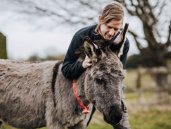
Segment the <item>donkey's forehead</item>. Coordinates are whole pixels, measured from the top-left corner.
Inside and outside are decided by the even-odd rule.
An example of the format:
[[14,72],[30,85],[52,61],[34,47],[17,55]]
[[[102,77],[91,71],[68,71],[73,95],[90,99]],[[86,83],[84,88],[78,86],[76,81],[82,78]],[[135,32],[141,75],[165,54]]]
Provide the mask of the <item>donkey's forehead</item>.
[[121,67],[122,64],[120,60],[116,54],[112,52],[108,51],[110,52],[107,51],[105,54],[105,56],[101,56],[103,57],[99,60],[98,65],[101,66],[103,65],[107,67]]
[[122,63],[121,63],[119,59],[112,60],[107,58],[105,58],[101,60],[93,67],[92,71],[92,75],[104,75],[105,73],[107,74],[111,74],[109,75],[114,74],[120,74],[121,76],[125,76]]
[[108,63],[102,62],[104,63],[100,63],[93,69],[96,70],[104,72],[106,71],[107,72],[120,71],[122,71],[122,65],[121,64],[117,62]]
[[126,76],[126,74],[125,70],[121,69],[117,69],[110,67],[111,68],[107,67],[101,67],[98,69],[93,69],[95,70],[91,69],[91,76],[94,78],[98,77],[101,78],[106,78],[106,76],[109,80],[109,78],[113,78],[114,79],[117,75],[117,77],[121,77],[122,78]]

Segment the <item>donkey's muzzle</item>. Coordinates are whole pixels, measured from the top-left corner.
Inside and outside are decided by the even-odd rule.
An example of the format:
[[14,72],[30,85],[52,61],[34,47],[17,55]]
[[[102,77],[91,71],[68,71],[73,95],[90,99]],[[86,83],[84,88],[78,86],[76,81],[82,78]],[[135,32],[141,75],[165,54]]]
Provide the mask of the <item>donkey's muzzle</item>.
[[120,108],[116,106],[112,106],[110,109],[110,111],[108,115],[104,115],[104,120],[108,123],[114,126],[115,125],[116,125],[121,121],[122,117],[122,113]]

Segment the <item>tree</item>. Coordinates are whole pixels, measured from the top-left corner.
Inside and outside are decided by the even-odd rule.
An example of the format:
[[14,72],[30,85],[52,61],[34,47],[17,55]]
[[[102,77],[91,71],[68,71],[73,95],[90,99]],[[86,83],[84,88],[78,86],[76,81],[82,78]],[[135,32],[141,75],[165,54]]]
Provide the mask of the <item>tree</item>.
[[[142,32],[144,36],[142,37],[137,34],[137,30],[131,30],[131,26],[129,31],[134,38],[141,55],[144,59],[149,61],[153,66],[166,66],[166,60],[171,57],[171,21],[170,19],[171,15],[170,10],[171,4],[170,0],[162,0],[164,1],[158,0],[155,1],[151,0],[115,0],[124,5],[130,16],[136,16],[140,21],[142,25]],[[35,24],[36,20],[38,26],[44,26],[40,19],[44,19],[47,24],[46,25],[51,29],[57,26],[66,24],[73,25],[85,25],[90,24],[97,23],[97,19],[100,12],[107,3],[111,3],[111,0],[73,0],[72,2],[69,0],[43,0],[45,1],[37,0],[36,1],[30,0],[6,0],[6,5],[8,2],[8,10],[11,10],[20,14],[28,14],[26,15],[22,15],[26,20]],[[146,42],[146,47],[143,46],[144,42]],[[30,20],[25,18],[29,18],[33,20]],[[6,7],[5,5],[0,7]]]
[[[169,50],[171,46],[171,20],[168,14],[169,14],[170,10],[169,6],[167,6],[167,10],[165,6],[170,4],[171,6],[171,2],[166,0],[161,2],[161,1],[157,0],[159,1],[157,3],[152,5],[152,1],[146,0],[127,0],[129,1],[123,0],[115,0],[123,4],[130,15],[135,16],[137,16],[142,23],[144,35],[144,37],[142,38],[136,34],[136,33],[130,30],[129,32],[131,33],[135,40],[137,46],[140,51],[140,53],[144,59],[147,59],[152,61],[150,62],[154,65],[152,66],[165,66],[166,64],[166,60],[169,58],[171,58],[171,50]],[[161,41],[163,31],[161,31],[163,26],[163,28],[168,28],[167,30],[168,32],[166,37],[167,40],[164,42]],[[145,40],[147,43],[147,47],[144,47],[140,44],[142,44],[142,40]]]
[[[131,33],[134,38],[141,55],[144,59],[149,61],[148,63],[153,65],[154,66],[166,66],[167,59],[171,57],[171,15],[169,15],[171,2],[166,0],[162,2],[158,0],[157,3],[151,3],[154,1],[146,0],[120,0],[116,0],[124,5],[127,11],[130,15],[138,17],[142,24],[143,32],[144,32],[144,36],[145,37],[141,38],[136,33],[130,30],[129,32]],[[167,82],[166,77],[167,79],[167,75],[162,73],[156,73],[155,77],[157,86],[160,88],[165,88]],[[166,31],[167,29],[166,41],[161,40],[163,31],[162,30],[164,27]],[[144,40],[147,42],[147,46],[145,48],[141,45]]]
[[[87,0],[85,3],[85,0],[75,0],[69,1],[71,0],[42,0],[35,0],[37,1],[29,0],[8,0],[4,1],[0,1],[0,6],[3,7],[7,7],[8,12],[9,10],[16,13],[15,17],[19,16],[20,21],[24,18],[27,22],[36,24],[37,26],[42,28],[46,24],[47,29],[52,29],[59,26],[64,25],[75,25],[75,26],[91,24],[97,23],[97,18],[102,8],[102,6],[106,0],[101,0],[97,1],[93,0]],[[1,11],[5,10],[5,8],[0,8],[0,12]],[[41,22],[43,19],[44,23]]]
[[141,55],[139,54],[134,54],[130,56],[129,56],[126,63],[126,68],[138,68],[139,66],[146,67],[151,67],[154,65],[149,63],[151,63],[150,60],[147,60],[143,59]]

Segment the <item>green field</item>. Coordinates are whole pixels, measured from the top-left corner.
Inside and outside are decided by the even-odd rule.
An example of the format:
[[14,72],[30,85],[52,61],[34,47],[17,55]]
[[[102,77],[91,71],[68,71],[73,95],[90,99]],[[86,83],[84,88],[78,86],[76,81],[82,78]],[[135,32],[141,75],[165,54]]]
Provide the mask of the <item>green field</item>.
[[[130,110],[129,117],[129,121],[132,129],[171,129],[171,109],[165,110],[156,107],[154,108],[149,108],[145,110],[140,110],[135,113],[131,113],[131,111]],[[101,120],[98,120],[102,122],[100,123],[95,123],[92,119],[92,121],[89,126],[88,129],[113,129],[112,126],[111,126],[107,124]]]

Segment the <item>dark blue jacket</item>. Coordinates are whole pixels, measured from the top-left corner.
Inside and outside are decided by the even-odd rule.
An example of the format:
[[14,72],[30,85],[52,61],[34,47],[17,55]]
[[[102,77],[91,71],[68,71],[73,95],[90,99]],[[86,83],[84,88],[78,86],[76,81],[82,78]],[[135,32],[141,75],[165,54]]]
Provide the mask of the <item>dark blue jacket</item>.
[[[63,75],[67,78],[70,79],[78,78],[83,72],[85,70],[82,66],[82,63],[84,62],[77,61],[78,57],[75,53],[75,50],[80,46],[83,44],[83,40],[85,36],[89,36],[92,41],[97,40],[99,40],[103,38],[99,35],[96,35],[95,33],[95,29],[97,25],[92,25],[94,26],[90,26],[80,29],[77,33],[76,31],[75,35],[74,35],[67,52],[63,63],[62,70]],[[125,69],[126,65],[127,54],[129,49],[129,41],[127,38],[126,40],[123,51],[123,55],[121,55],[120,59],[123,64],[123,68]],[[114,40],[119,33],[115,36],[115,37],[110,40]]]

